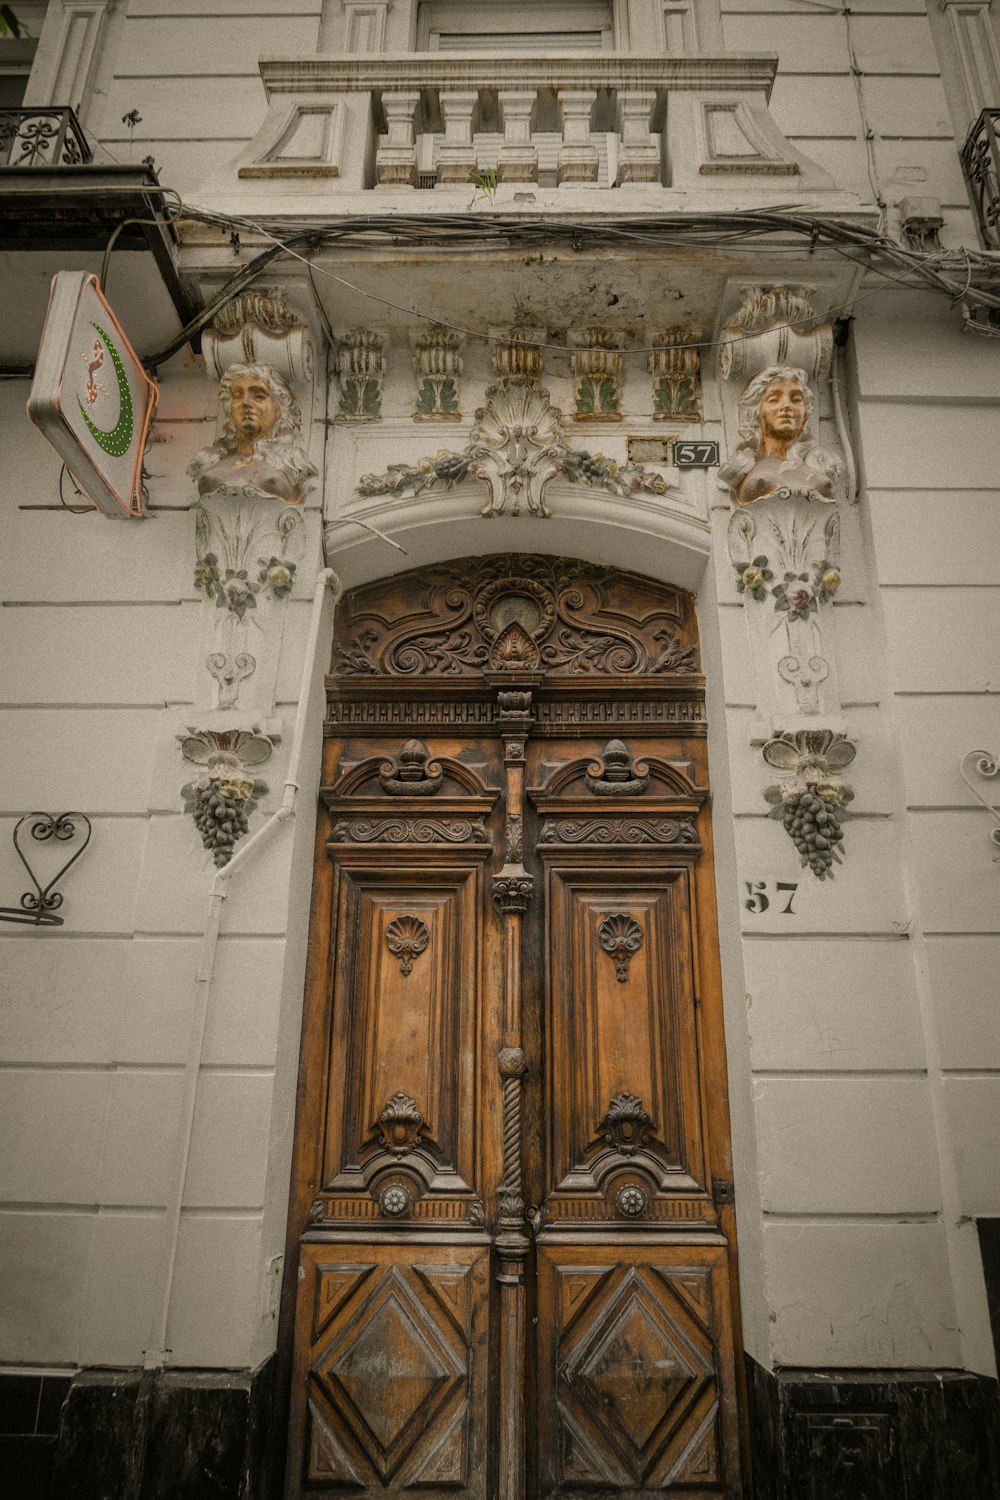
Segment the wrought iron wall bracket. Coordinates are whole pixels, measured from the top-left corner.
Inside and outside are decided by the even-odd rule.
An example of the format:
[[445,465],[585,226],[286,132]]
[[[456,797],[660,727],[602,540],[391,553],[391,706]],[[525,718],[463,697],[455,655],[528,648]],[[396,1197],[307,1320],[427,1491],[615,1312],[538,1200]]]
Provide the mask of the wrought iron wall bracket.
[[978,749],[968,751],[962,758],[959,765],[960,775],[971,792],[993,817],[997,826],[990,830],[989,836],[995,845],[1000,846],[1000,790],[995,800],[990,800],[970,774],[974,770],[979,778],[987,779],[1000,777],[1000,756],[993,752]]
[[[83,853],[90,841],[92,829],[88,816],[78,812],[66,812],[56,816],[35,810],[22,816],[13,830],[14,847],[31,880],[34,890],[23,893],[18,907],[0,907],[0,921],[39,926],[63,925],[63,918],[55,914],[63,901],[63,896],[56,888],[57,884]],[[19,840],[22,828],[30,823],[29,835],[39,843],[55,838],[64,844],[75,837],[78,823],[84,826],[85,835],[81,844],[44,887],[30,865]]]

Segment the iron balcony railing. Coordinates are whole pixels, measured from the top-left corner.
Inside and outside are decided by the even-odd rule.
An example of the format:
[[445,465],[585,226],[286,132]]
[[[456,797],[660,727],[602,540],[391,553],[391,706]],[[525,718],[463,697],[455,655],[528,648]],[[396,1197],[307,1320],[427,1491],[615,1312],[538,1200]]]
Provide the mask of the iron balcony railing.
[[92,158],[92,151],[73,110],[67,106],[51,106],[47,108],[0,108],[0,166],[36,168],[86,165]]
[[974,207],[983,244],[987,249],[1000,250],[1000,139],[997,134],[1000,121],[1000,106],[983,110],[972,127],[961,151],[961,162]]

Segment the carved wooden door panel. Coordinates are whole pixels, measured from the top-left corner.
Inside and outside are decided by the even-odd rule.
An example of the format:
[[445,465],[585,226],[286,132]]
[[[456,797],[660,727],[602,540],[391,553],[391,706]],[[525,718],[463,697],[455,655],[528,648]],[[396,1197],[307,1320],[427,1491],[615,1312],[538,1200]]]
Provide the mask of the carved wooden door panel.
[[336,634],[314,896],[289,1247],[296,1269],[287,1496],[443,1495],[480,1500],[682,1493],[694,1500],[741,1496],[735,1338],[735,1276],[724,1056],[715,954],[703,708],[691,599],[665,585],[562,559],[516,556],[468,560],[358,589],[341,603]]

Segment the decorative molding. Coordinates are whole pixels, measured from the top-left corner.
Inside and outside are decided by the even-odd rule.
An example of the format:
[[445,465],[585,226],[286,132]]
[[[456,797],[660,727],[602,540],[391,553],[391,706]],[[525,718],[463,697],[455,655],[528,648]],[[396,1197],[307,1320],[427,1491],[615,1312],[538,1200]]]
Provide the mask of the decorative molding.
[[411,738],[403,746],[395,759],[382,762],[379,769],[379,782],[383,791],[392,796],[430,796],[439,792],[443,783],[444,775],[440,762],[430,759],[430,753],[421,740]]
[[959,764],[959,770],[963,780],[975,797],[991,814],[998,826],[990,830],[989,836],[995,845],[1000,846],[1000,802],[990,800],[972,778],[970,773],[974,770],[979,778],[991,779],[1000,775],[1000,758],[996,753],[983,750],[970,750],[962,758]]
[[334,842],[403,844],[456,843],[488,843],[488,831],[484,821],[458,818],[358,818],[340,820],[334,825],[331,837]]
[[611,845],[672,844],[695,845],[699,842],[696,828],[691,819],[639,818],[572,819],[546,819],[542,827],[540,840],[542,844],[563,843],[576,845],[590,843],[604,846]]
[[618,983],[627,983],[631,959],[641,949],[643,942],[643,930],[633,917],[626,913],[608,914],[598,927],[598,937],[602,950],[614,960]]
[[458,421],[461,415],[458,398],[458,383],[463,371],[461,351],[465,336],[446,329],[435,329],[415,331],[412,339],[413,365],[417,383],[417,399],[414,415],[417,420]]
[[383,1148],[398,1158],[413,1150],[422,1142],[425,1126],[424,1118],[414,1099],[402,1091],[397,1091],[386,1103],[372,1129],[381,1135]]
[[232,365],[265,365],[276,371],[283,379],[295,382],[311,380],[314,368],[312,343],[308,328],[297,315],[286,307],[282,290],[276,287],[267,291],[250,290],[239,294],[223,306],[216,315],[211,326],[202,332],[202,348],[208,371],[221,379]]
[[841,705],[833,601],[841,585],[839,501],[847,497],[852,463],[834,389],[828,392],[839,444],[835,450],[818,435],[822,388],[831,372],[832,328],[815,310],[809,285],[743,285],[741,302],[727,330],[721,356],[723,410],[728,432],[735,426],[739,440],[719,471],[719,482],[728,486],[734,509],[727,533],[737,592],[744,599],[758,694],[758,711],[766,731],[804,728],[817,720],[841,727]]
[[653,420],[673,422],[699,422],[702,418],[701,395],[700,350],[697,345],[703,335],[701,330],[677,327],[655,334],[652,341],[654,346],[648,357],[648,368],[652,378]]
[[833,327],[821,318],[811,302],[813,286],[745,284],[742,289],[740,306],[724,330],[720,354],[720,371],[725,381],[749,380],[768,366],[792,365],[805,370],[808,380],[823,380],[831,370],[833,345]]
[[533,878],[519,867],[513,865],[505,868],[493,876],[491,889],[493,898],[498,904],[505,915],[525,912],[533,892]]
[[489,328],[489,334],[493,341],[492,366],[495,384],[499,385],[512,380],[523,381],[534,387],[540,383],[543,365],[543,354],[542,345],[547,341],[547,330],[540,327],[511,327],[507,328]]
[[237,842],[248,831],[249,817],[268,790],[267,784],[254,776],[253,769],[267,761],[273,752],[274,742],[265,735],[241,730],[223,731],[202,730],[192,727],[178,737],[181,754],[188,762],[205,768],[201,776],[180,788],[186,810],[193,818],[205,848],[212,851],[214,864],[221,869],[231,860]]
[[[404,678],[426,675],[461,680],[512,665],[563,678],[688,674],[697,672],[693,618],[686,595],[658,591],[655,600],[647,582],[613,569],[561,559],[502,555],[464,560],[429,571],[425,569],[355,592],[350,609],[338,611],[335,629],[334,668],[341,678]],[[582,703],[565,706],[564,722],[597,722]],[[675,705],[663,705],[655,721],[673,722]],[[540,704],[539,711],[555,722],[550,704]],[[681,719],[687,718],[686,705],[676,705]],[[474,704],[476,721],[486,718]]]
[[[196,699],[198,708],[239,708],[267,718],[272,712],[286,606],[304,550],[304,528],[299,504],[317,472],[301,445],[301,414],[294,395],[275,367],[261,364],[230,364],[219,382],[219,435],[212,445],[197,452],[186,471],[198,484],[199,500],[194,508],[196,554],[194,585],[205,596],[201,611],[199,656],[207,675],[200,676]],[[284,309],[272,306],[274,318],[280,321]]]
[[575,421],[620,421],[622,417],[621,406],[624,334],[603,327],[591,327],[570,333],[570,342],[574,347],[572,362],[574,381]]
[[461,452],[444,451],[415,465],[393,464],[383,474],[362,474],[357,490],[365,497],[391,493],[419,494],[439,484],[448,489],[472,476],[484,482],[489,498],[480,513],[484,516],[527,513],[545,517],[551,514],[544,495],[548,486],[559,475],[570,483],[587,485],[624,497],[639,493],[666,494],[668,486],[664,478],[637,465],[618,465],[603,455],[570,448],[562,431],[562,411],[551,404],[548,390],[535,387],[529,378],[515,377],[486,388],[486,405],[478,409],[469,442]]
[[602,1139],[621,1155],[632,1156],[645,1147],[650,1133],[656,1130],[640,1097],[627,1092],[623,1092],[613,1097],[604,1116],[597,1126],[597,1139]]
[[400,973],[407,978],[413,969],[413,960],[426,949],[429,939],[429,931],[425,923],[415,916],[406,913],[390,922],[385,930],[385,942],[390,953],[399,960]]
[[598,760],[590,763],[584,778],[588,790],[595,796],[639,796],[645,791],[649,783],[648,765],[641,761],[634,761],[630,750],[620,739],[612,739],[607,743]]
[[766,495],[749,506],[736,508],[731,516],[727,537],[737,590],[747,602],[747,618],[757,677],[760,710],[772,722],[793,722],[797,716],[838,716],[841,708],[832,602],[842,583],[840,568],[840,518],[837,508],[821,500],[783,492]]
[[648,1210],[649,1202],[647,1193],[639,1186],[633,1183],[628,1183],[620,1188],[616,1194],[614,1202],[616,1211],[620,1217],[633,1220],[644,1216]]
[[847,804],[854,799],[854,792],[836,773],[854,762],[857,748],[841,734],[823,730],[781,734],[763,745],[762,755],[768,764],[788,774],[780,781],[766,788],[763,795],[771,805],[770,817],[780,820],[799,851],[802,867],[808,866],[818,879],[833,878],[833,862],[842,863],[843,839],[841,823]]
[[387,362],[383,350],[383,340],[381,336],[365,328],[356,328],[338,339],[336,361],[340,383],[338,412],[335,420],[342,422],[370,422],[380,420],[382,413],[383,385]]

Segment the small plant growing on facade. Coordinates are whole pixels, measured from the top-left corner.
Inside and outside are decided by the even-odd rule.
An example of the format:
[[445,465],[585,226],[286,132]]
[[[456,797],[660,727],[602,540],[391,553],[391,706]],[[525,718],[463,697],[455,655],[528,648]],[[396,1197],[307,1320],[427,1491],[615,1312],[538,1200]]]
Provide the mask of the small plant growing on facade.
[[781,821],[799,853],[802,866],[808,867],[818,879],[833,878],[833,863],[843,863],[842,820],[855,792],[835,773],[854,761],[857,749],[844,736],[828,731],[802,731],[779,735],[765,744],[762,752],[767,763],[791,774],[764,790],[764,797],[771,805],[770,816]]
[[473,204],[482,199],[493,205],[495,201],[498,184],[496,169],[489,168],[482,170],[470,170],[470,180],[476,186],[477,191],[473,199]]

